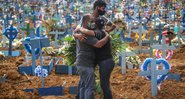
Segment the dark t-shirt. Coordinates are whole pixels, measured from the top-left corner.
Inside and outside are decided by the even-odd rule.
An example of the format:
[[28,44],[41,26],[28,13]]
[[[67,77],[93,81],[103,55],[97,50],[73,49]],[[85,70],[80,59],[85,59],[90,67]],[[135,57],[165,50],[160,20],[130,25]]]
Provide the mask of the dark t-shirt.
[[76,40],[77,44],[77,49],[76,64],[78,66],[86,66],[90,67],[94,66],[95,62],[95,54],[93,45],[97,43],[98,40],[94,37],[92,37],[88,36],[86,42],[82,42],[78,40]]
[[[94,37],[90,36],[86,36],[86,38],[87,38],[85,42],[81,42],[81,41],[77,39],[76,41],[77,45],[76,44],[77,49],[76,58],[76,65],[79,66],[83,66],[94,67],[95,61],[95,53],[93,45],[95,45],[97,43],[98,39]],[[92,25],[93,27],[92,23],[89,22],[89,24],[88,29],[92,29],[93,28]]]
[[[111,41],[109,40],[103,47],[99,48],[95,48],[95,55],[96,59],[95,57],[97,63],[98,62],[111,58],[112,58],[111,49]],[[94,30],[94,31],[96,35],[96,38],[99,40],[105,37],[105,35],[104,31],[102,31],[98,29]]]

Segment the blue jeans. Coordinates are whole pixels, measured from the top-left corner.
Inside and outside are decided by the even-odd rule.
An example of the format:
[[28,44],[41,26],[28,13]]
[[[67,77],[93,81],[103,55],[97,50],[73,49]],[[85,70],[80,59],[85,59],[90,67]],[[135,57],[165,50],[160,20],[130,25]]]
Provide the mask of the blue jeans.
[[112,93],[110,87],[110,80],[111,72],[112,72],[115,65],[115,63],[113,59],[111,58],[104,60],[100,62],[99,61],[99,66],[100,80],[100,84],[103,91],[104,97],[104,99],[112,99],[113,97],[112,98]]
[[95,85],[95,80],[94,67],[93,67],[77,66],[77,68],[79,72],[80,79],[79,83],[77,96],[76,99],[94,99]]

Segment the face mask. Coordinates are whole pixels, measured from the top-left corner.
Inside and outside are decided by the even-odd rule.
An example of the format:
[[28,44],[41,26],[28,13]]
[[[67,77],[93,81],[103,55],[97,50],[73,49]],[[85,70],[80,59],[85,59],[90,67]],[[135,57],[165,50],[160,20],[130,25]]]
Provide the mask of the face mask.
[[104,15],[106,11],[101,11],[99,8],[98,11],[99,16],[100,15]]

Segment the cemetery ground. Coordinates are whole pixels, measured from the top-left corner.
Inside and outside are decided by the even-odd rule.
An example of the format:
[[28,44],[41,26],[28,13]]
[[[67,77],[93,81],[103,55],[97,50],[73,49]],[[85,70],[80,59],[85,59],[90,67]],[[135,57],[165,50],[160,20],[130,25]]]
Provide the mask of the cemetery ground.
[[[120,66],[116,66],[113,71],[111,77],[111,86],[113,94],[114,99],[184,99],[185,97],[185,46],[181,46],[181,48],[175,50],[172,59],[169,60],[169,62],[172,67],[170,73],[176,73],[181,75],[182,79],[182,80],[178,82],[174,80],[165,80],[162,84],[160,90],[157,95],[156,97],[152,97],[151,90],[151,82],[145,78],[141,76],[137,76],[140,70],[139,68],[133,69],[127,69],[127,73],[123,75],[121,72],[121,68]],[[54,67],[50,75],[48,75],[45,79],[44,77],[45,87],[63,86],[65,88],[64,91],[64,95],[62,96],[39,96],[38,92],[36,90],[32,93],[28,92],[24,92],[23,89],[32,88],[41,88],[41,81],[39,77],[35,76],[27,76],[33,81],[24,81],[27,79],[25,75],[20,75],[18,72],[18,66],[23,63],[24,63],[24,57],[25,55],[24,50],[21,50],[21,56],[17,57],[6,57],[1,59],[0,62],[0,74],[1,78],[5,73],[7,75],[6,80],[4,83],[0,83],[0,99],[5,99],[3,98],[10,99],[75,99],[75,95],[69,94],[69,92],[68,88],[71,86],[78,86],[79,76],[75,75],[57,74],[55,74],[55,65]],[[149,58],[149,54],[139,54],[141,61],[144,61],[148,56]],[[102,99],[102,95],[98,93],[96,93],[96,99]],[[46,64],[48,64],[46,59]],[[39,63],[39,61],[36,62]]]

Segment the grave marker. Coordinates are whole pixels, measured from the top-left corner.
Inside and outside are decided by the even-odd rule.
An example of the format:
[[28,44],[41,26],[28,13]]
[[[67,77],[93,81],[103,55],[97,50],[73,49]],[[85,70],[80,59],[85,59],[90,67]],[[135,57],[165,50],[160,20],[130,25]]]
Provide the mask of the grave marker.
[[8,55],[11,56],[12,56],[12,42],[16,37],[18,33],[18,32],[17,28],[12,25],[8,28],[7,27],[3,33],[3,35],[5,35],[9,40],[9,46]]
[[169,71],[169,69],[159,70],[157,70],[157,60],[156,59],[152,59],[151,64],[151,69],[146,71],[143,71],[138,74],[141,76],[150,76],[151,77],[152,89],[151,88],[152,92],[152,96],[156,96],[157,94],[158,79],[157,78],[158,75],[167,75]]
[[121,60],[122,74],[126,74],[126,57],[131,56],[137,56],[135,53],[131,52],[123,52],[125,53],[121,52],[121,59],[123,60]]
[[48,34],[56,35],[55,36],[55,42],[54,45],[56,49],[58,46],[57,39],[58,41],[58,35],[62,35],[66,33],[64,32],[53,31]]

